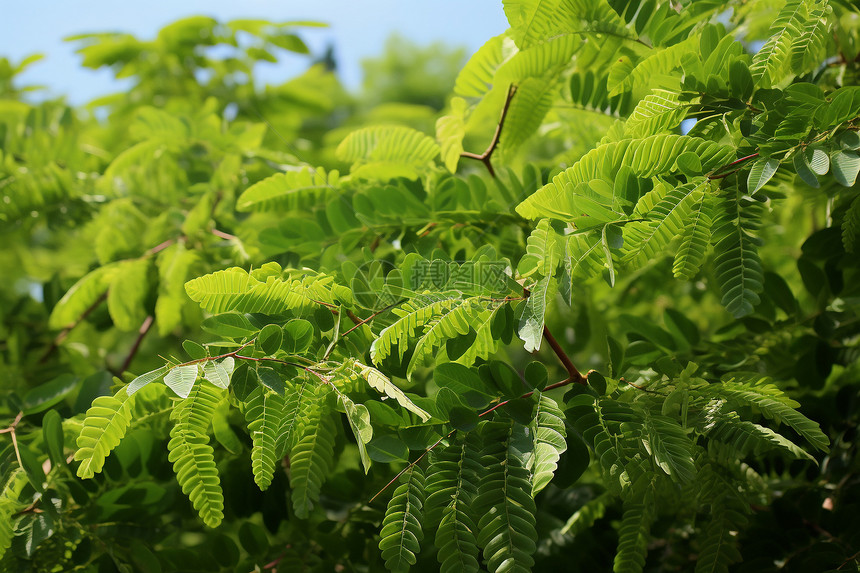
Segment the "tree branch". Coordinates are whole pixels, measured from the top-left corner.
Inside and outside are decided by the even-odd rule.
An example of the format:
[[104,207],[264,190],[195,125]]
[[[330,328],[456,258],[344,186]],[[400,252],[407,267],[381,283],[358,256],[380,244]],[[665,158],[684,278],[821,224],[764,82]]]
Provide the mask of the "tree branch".
[[23,464],[20,455],[16,434],[16,429],[23,416],[23,410],[17,414],[17,415],[10,426],[0,431],[0,434],[5,433],[9,433],[12,441],[13,447],[19,467],[23,468]]
[[149,315],[144,320],[139,329],[137,338],[135,340],[130,350],[120,368],[118,374],[119,376],[128,369],[138,350],[144,338],[150,329],[154,321],[153,315]]
[[760,155],[759,152],[757,152],[738,159],[730,163],[720,167],[715,170],[712,174],[708,175],[708,179],[711,180],[721,179],[726,177],[741,169],[734,170],[724,173],[718,174],[714,174],[723,170],[745,162]]
[[578,370],[549,330],[545,324],[542,332],[544,337],[570,376],[569,380],[581,384],[586,384],[586,376],[583,376]]
[[501,114],[501,116],[492,139],[487,149],[481,155],[469,152],[461,152],[460,157],[472,159],[480,161],[486,166],[491,176],[495,179],[496,175],[491,163],[491,157],[498,145],[503,127],[513,98],[517,90],[517,86],[512,83],[509,87],[505,102]]
[[71,324],[67,326],[57,335],[39,361],[40,363],[44,363],[65,339],[72,330],[82,322],[103,302],[107,299],[108,292],[106,291],[95,301]]

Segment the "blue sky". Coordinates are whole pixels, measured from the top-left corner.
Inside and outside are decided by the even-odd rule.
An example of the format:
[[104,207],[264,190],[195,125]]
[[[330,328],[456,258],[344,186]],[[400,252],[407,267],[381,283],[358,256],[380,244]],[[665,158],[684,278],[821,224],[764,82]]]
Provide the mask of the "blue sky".
[[[113,80],[110,71],[83,70],[72,45],[62,41],[63,37],[82,32],[109,31],[129,32],[143,38],[152,38],[160,27],[178,18],[198,14],[211,16],[222,21],[238,18],[265,18],[273,21],[312,20],[327,22],[331,27],[324,29],[309,29],[300,33],[315,53],[321,53],[329,43],[334,43],[341,77],[346,85],[354,88],[361,84],[360,60],[380,54],[387,38],[395,31],[421,45],[441,40],[450,45],[463,46],[471,53],[491,37],[505,30],[507,26],[500,0],[317,0],[313,2],[288,0],[159,0],[125,2],[112,0],[3,0],[0,22],[0,55],[17,61],[26,55],[38,52],[45,54],[45,59],[34,65],[22,78],[25,83],[47,85],[50,95],[66,94],[72,103],[78,104],[120,88]],[[295,58],[283,66],[260,70],[262,78],[278,83],[299,72],[306,64],[306,60]]]

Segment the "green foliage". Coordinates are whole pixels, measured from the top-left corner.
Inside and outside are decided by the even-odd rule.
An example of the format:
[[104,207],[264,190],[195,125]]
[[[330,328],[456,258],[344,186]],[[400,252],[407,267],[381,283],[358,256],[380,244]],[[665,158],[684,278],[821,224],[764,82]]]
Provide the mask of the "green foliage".
[[170,24],[150,40],[116,32],[73,37],[85,65],[128,78],[129,89],[79,108],[31,98],[17,76],[29,62],[0,61],[0,260],[5,276],[0,294],[0,569],[12,571],[378,571],[614,571],[845,570],[858,565],[857,426],[860,421],[858,315],[860,199],[855,185],[860,167],[860,30],[856,5],[843,1],[504,0],[510,29],[486,42],[456,73],[460,52],[392,42],[382,59],[368,61],[364,94],[354,98],[338,84],[332,52],[316,55],[306,71],[280,85],[258,87],[255,64],[309,55],[299,33],[311,23],[189,18]]

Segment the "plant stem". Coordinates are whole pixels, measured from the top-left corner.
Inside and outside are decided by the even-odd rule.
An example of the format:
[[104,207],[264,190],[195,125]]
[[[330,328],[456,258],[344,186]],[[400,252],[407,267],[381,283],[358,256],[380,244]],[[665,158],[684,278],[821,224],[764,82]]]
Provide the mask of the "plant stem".
[[581,374],[572,362],[545,324],[543,330],[543,335],[558,358],[570,376],[570,380],[582,384],[586,384],[586,377]]
[[509,87],[506,99],[502,110],[500,119],[497,125],[492,139],[487,149],[481,155],[469,152],[461,152],[460,157],[472,159],[480,161],[486,166],[492,178],[496,177],[494,169],[491,163],[491,157],[498,145],[503,127],[513,98],[518,87],[513,83]]
[[149,331],[154,321],[153,315],[149,315],[144,320],[139,329],[137,338],[135,340],[118,373],[120,375],[128,369],[138,350],[143,339]]
[[106,290],[102,295],[97,298],[73,323],[67,326],[57,335],[39,361],[40,363],[44,363],[63,341],[73,329],[86,319],[99,305],[107,299],[108,293]]

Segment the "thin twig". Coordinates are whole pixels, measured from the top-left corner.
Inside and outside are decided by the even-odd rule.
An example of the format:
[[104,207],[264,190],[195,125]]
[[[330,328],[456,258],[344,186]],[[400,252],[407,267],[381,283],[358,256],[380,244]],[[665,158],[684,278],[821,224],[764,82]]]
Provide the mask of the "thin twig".
[[727,173],[715,174],[725,169],[727,169],[739,164],[743,163],[760,155],[761,153],[757,152],[738,159],[732,162],[722,166],[716,169],[712,174],[708,176],[709,181],[710,180],[720,179],[728,176],[734,173],[740,169],[734,170]]
[[139,329],[137,338],[136,338],[119,371],[119,375],[120,375],[127,370],[139,349],[143,339],[149,331],[154,321],[153,315],[148,315],[144,320]]
[[341,337],[342,338],[346,336],[363,325],[372,320],[379,315],[404,301],[402,299],[398,301],[388,305],[382,309],[375,312],[365,319],[361,319],[356,322],[354,327],[351,328],[342,334]]
[[545,324],[543,330],[543,335],[558,358],[570,376],[570,380],[582,384],[586,384],[586,377],[581,374],[572,362]]
[[224,232],[214,228],[211,229],[211,233],[216,236],[228,240],[238,240],[237,236]]
[[144,257],[152,256],[165,249],[175,243],[178,239],[168,239],[148,250],[144,253]]
[[491,176],[495,179],[496,175],[491,163],[491,158],[498,145],[503,127],[510,108],[512,100],[517,90],[517,86],[512,83],[509,87],[505,102],[502,110],[501,115],[492,139],[487,149],[481,155],[470,152],[462,152],[459,157],[472,159],[480,161],[486,166]]
[[23,468],[23,464],[21,458],[17,442],[16,431],[17,426],[21,420],[23,416],[23,410],[17,414],[10,426],[2,430],[0,430],[0,434],[5,433],[9,433],[11,438],[16,457],[19,467]]
[[57,335],[39,361],[40,363],[44,363],[66,338],[70,332],[82,322],[103,302],[107,299],[108,293],[107,291],[100,296],[71,324],[67,326]]

